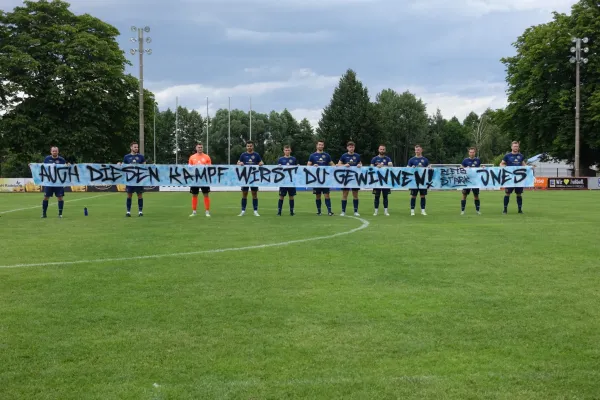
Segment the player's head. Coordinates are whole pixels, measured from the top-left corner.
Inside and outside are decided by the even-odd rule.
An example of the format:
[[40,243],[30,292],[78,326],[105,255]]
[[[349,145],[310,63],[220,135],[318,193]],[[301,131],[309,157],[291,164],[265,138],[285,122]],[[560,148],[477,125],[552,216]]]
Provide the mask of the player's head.
[[53,158],[54,156],[54,158],[58,157],[59,151],[58,147],[56,146],[52,146],[51,149],[51,154]]
[[289,145],[285,145],[283,150],[286,157],[289,157],[291,153],[291,146]]
[[415,148],[415,155],[419,157],[422,155],[422,148],[420,144],[416,144],[414,150]]
[[513,153],[517,153],[519,152],[520,144],[518,141],[513,141],[511,145],[511,148]]
[[196,149],[196,153],[198,154],[202,154],[203,152],[203,145],[201,142],[197,144],[195,148]]
[[384,156],[386,153],[386,146],[382,144],[382,145],[379,146],[378,151],[378,152],[380,156]]
[[246,151],[250,153],[254,151],[254,142],[252,141],[247,141],[246,144]]
[[130,147],[132,154],[137,154],[139,151],[139,146],[137,142],[132,142],[130,145]]
[[476,154],[476,148],[474,147],[470,147],[469,150],[469,156],[470,158],[474,158]]
[[317,151],[322,152],[324,149],[325,145],[325,141],[323,140],[318,140],[316,146]]
[[353,153],[355,150],[355,143],[351,141],[350,140],[347,144],[347,150],[349,153]]

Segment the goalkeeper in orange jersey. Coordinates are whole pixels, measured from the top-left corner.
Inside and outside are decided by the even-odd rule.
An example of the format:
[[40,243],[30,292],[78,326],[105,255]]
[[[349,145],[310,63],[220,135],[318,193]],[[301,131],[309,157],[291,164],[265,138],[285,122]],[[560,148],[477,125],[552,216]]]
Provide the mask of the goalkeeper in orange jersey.
[[[200,191],[202,191],[204,199],[205,213],[206,217],[210,217],[210,200],[209,195],[210,191],[210,187],[202,186],[204,187],[190,187],[190,192],[192,195],[192,214],[189,216],[194,218],[197,214],[198,196]],[[211,160],[209,156],[203,152],[203,144],[199,142],[196,146],[196,153],[190,156],[189,161],[189,165],[211,165]]]

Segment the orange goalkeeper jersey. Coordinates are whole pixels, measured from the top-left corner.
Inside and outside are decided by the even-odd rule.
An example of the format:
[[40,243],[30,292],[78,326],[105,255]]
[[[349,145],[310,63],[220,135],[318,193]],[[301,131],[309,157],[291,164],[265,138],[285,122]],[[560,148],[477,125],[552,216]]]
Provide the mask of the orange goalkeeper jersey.
[[189,159],[189,165],[211,165],[211,160],[209,156],[204,153],[200,154],[196,153],[192,155],[191,155]]

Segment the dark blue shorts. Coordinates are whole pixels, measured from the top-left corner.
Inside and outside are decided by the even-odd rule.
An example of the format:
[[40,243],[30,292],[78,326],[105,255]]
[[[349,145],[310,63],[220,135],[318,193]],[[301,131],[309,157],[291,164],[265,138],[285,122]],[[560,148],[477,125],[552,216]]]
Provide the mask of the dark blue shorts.
[[471,192],[472,191],[475,196],[478,196],[480,192],[480,189],[478,188],[475,188],[471,189],[463,189],[462,192],[465,195],[469,195]]
[[313,194],[317,195],[324,194],[328,194],[330,193],[330,189],[328,188],[314,188],[313,190]]
[[287,195],[292,196],[296,196],[296,188],[294,187],[283,187],[279,189],[279,195],[283,197],[284,197]]
[[385,195],[389,195],[391,192],[391,190],[387,188],[383,188],[385,189],[373,189],[372,193],[376,195],[377,196],[381,195],[382,193]]
[[126,191],[128,194],[132,194],[135,193],[140,194],[144,193],[144,187],[142,186],[126,186]]
[[54,194],[57,198],[60,197],[64,197],[64,187],[44,187],[44,193],[45,197],[53,197]]
[[519,195],[523,193],[524,189],[523,187],[515,187],[517,188],[512,187],[508,188],[509,187],[505,188],[505,192],[506,194],[510,194],[514,191],[517,195]]
[[428,195],[426,194],[428,193],[427,189],[411,189],[410,192],[411,196],[417,196],[417,194],[420,194],[422,196]]
[[350,190],[354,192],[354,191],[358,191],[361,189],[359,188],[344,188],[341,190],[349,191],[350,191]]
[[250,190],[253,192],[258,192],[259,188],[257,187],[241,187],[241,191],[244,192],[248,192]]

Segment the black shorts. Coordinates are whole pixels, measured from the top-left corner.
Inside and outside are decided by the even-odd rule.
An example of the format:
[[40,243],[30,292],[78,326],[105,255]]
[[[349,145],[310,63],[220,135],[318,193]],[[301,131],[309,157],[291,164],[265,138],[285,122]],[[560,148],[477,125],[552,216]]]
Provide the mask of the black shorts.
[[51,197],[55,196],[58,198],[60,197],[64,197],[64,187],[44,187],[44,193],[45,197],[51,198]]
[[510,187],[505,188],[505,194],[510,194],[514,191],[517,195],[519,195],[523,193],[524,189],[523,187]]
[[258,192],[259,188],[257,187],[241,187],[241,191],[244,192],[248,192],[250,190],[253,192]]
[[391,192],[391,190],[386,188],[382,189],[373,189],[372,193],[375,195],[379,195],[383,193],[385,195],[389,195]]
[[292,196],[290,197],[296,196],[296,188],[294,187],[283,187],[279,189],[279,195],[283,197],[284,197],[287,195]]
[[411,196],[417,196],[417,194],[420,194],[422,196],[423,196],[427,195],[428,191],[427,189],[411,189],[410,192]]
[[142,186],[126,186],[126,192],[129,194],[137,193],[138,195],[144,193],[144,187]]
[[358,188],[344,188],[341,190],[346,191],[350,191],[350,190],[354,192],[357,191],[361,190]]
[[190,187],[190,193],[194,195],[198,195],[200,190],[201,190],[203,194],[207,194],[210,193],[210,187],[209,187],[203,186],[205,187]]
[[471,192],[472,191],[474,195],[474,196],[478,196],[480,192],[480,189],[478,188],[474,188],[472,189],[463,189],[462,191],[463,195],[469,195]]
[[314,188],[313,190],[313,194],[317,195],[324,194],[328,194],[330,193],[330,189],[328,188]]

